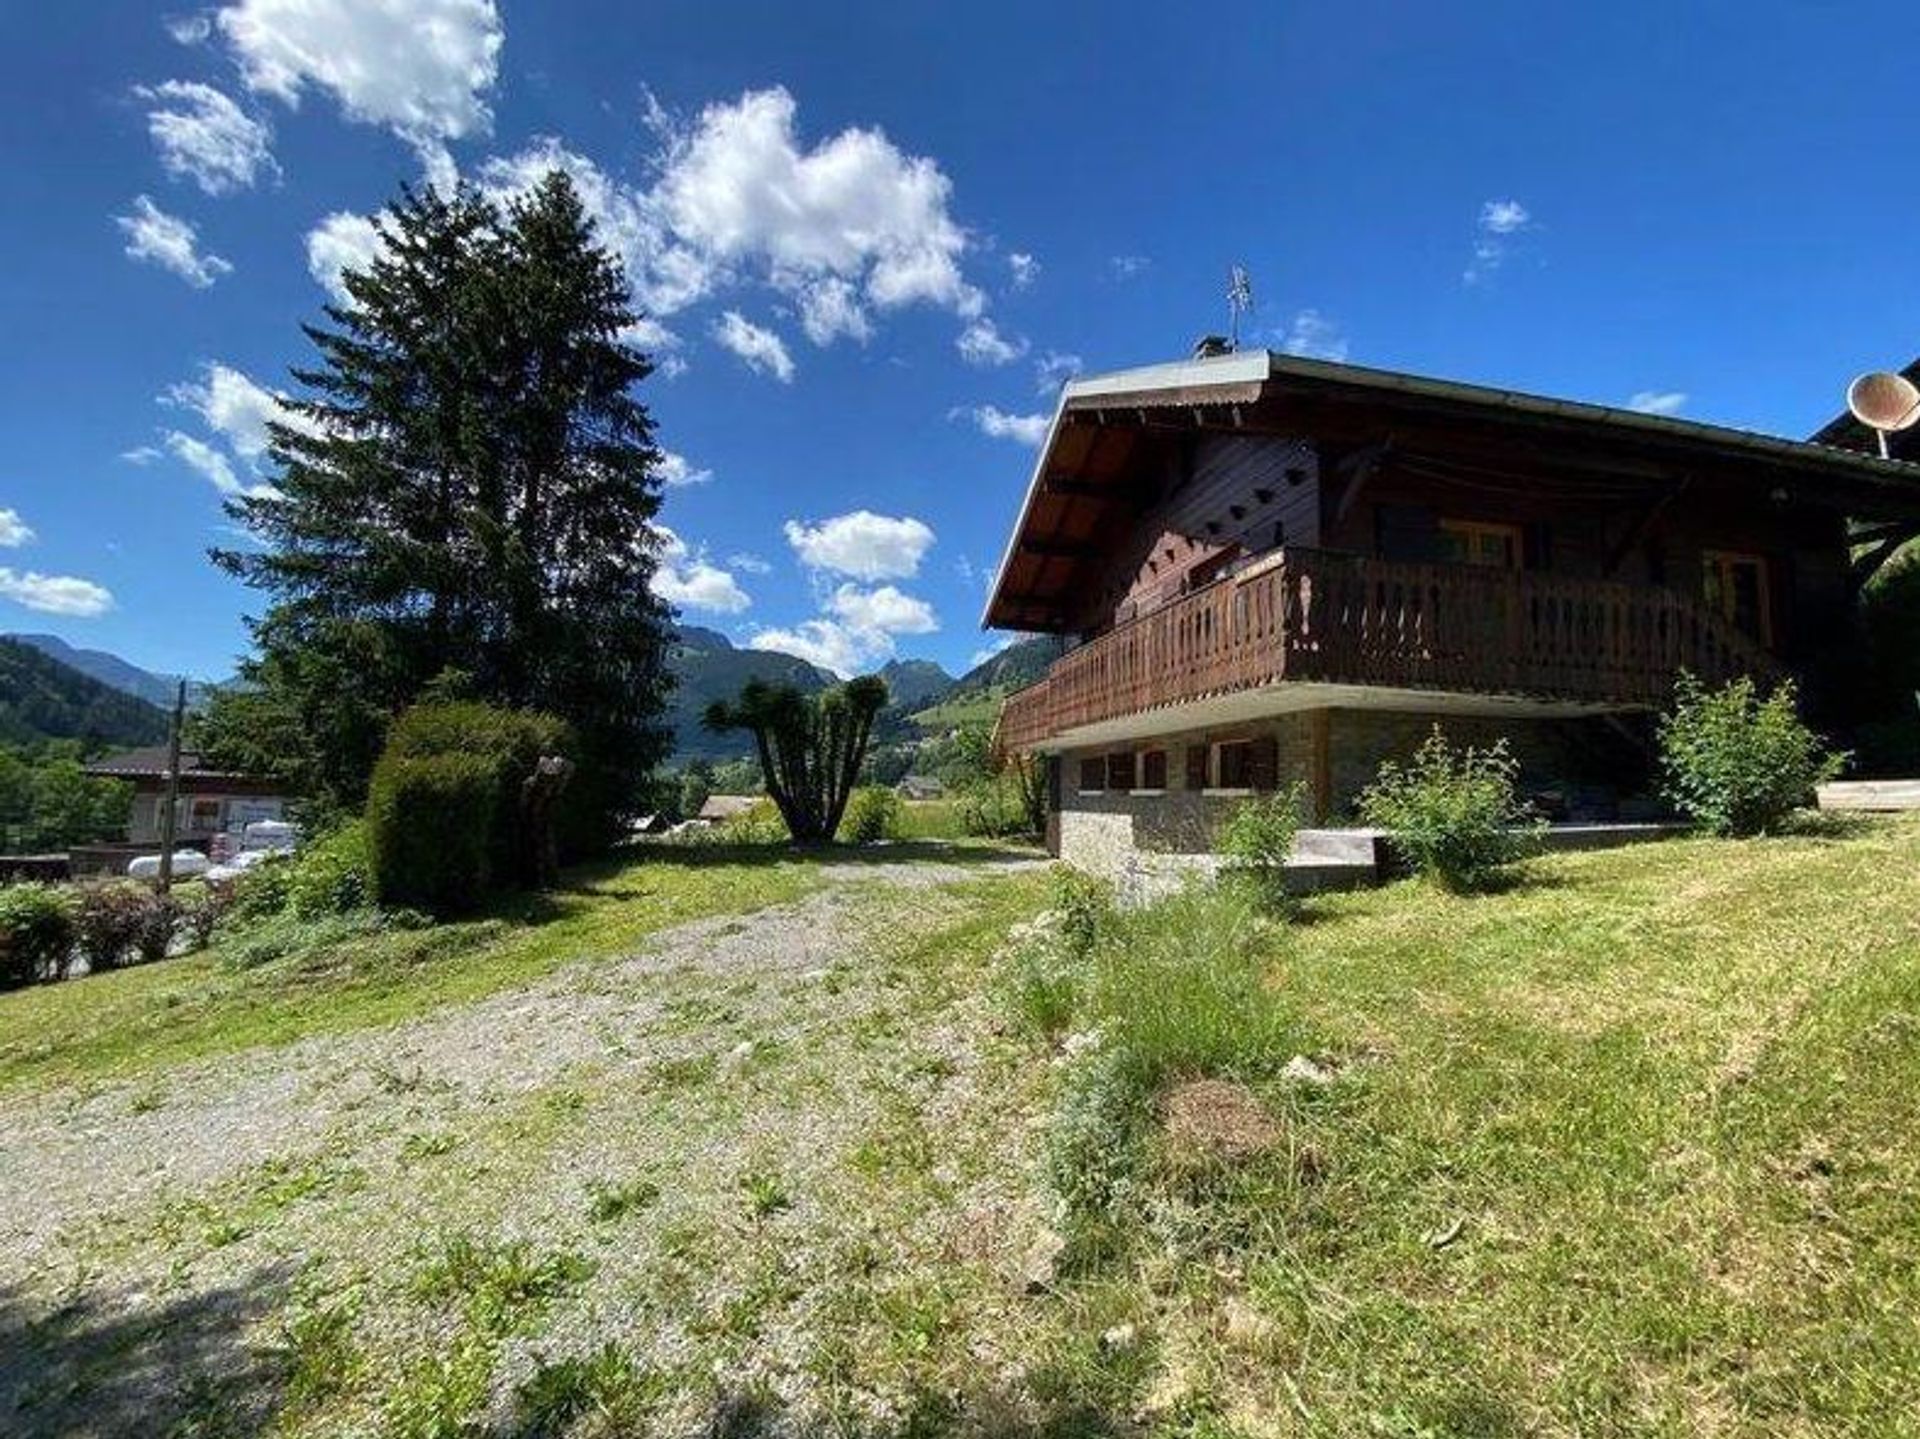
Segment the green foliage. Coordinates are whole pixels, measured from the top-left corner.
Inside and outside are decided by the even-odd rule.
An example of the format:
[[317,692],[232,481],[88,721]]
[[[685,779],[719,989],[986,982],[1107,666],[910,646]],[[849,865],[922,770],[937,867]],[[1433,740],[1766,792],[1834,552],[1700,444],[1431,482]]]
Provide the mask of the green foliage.
[[1875,574],[1861,596],[1860,609],[1865,650],[1849,668],[1848,688],[1859,723],[1855,731],[1860,768],[1883,776],[1920,774],[1920,545],[1909,544]]
[[955,796],[964,833],[977,837],[1000,838],[1029,837],[1039,834],[1044,827],[1044,781],[1037,762],[1017,758],[996,774],[962,787]]
[[133,746],[164,741],[168,727],[167,716],[155,706],[101,682],[19,640],[0,638],[0,745],[34,745],[47,740],[74,740],[90,746]]
[[824,843],[836,834],[865,757],[875,718],[887,702],[886,684],[872,676],[859,678],[812,696],[790,686],[770,686],[757,681],[748,682],[735,702],[717,701],[708,707],[703,723],[717,733],[744,729],[753,735],[765,785],[796,843]]
[[1034,920],[1015,927],[1000,954],[1000,988],[1019,1028],[1036,1037],[1054,1039],[1067,1030],[1082,1002],[1086,985],[1086,955],[1071,952],[1062,935],[1062,912],[1051,909]]
[[327,809],[352,812],[368,790],[386,719],[427,695],[437,677],[457,670],[477,699],[563,715],[578,736],[585,837],[608,838],[665,749],[658,720],[667,688],[665,608],[653,594],[660,459],[649,414],[631,392],[652,366],[617,337],[636,320],[618,260],[599,244],[573,184],[558,169],[505,205],[468,186],[405,192],[375,220],[383,241],[376,259],[342,277],[347,298],[307,331],[319,359],[302,371],[290,422],[270,427],[274,488],[232,500],[229,509],[258,545],[216,552],[215,562],[265,594],[269,603],[234,699],[217,704],[205,727],[211,753],[224,756],[272,745]]
[[[524,807],[524,787],[544,755],[567,756],[574,746],[569,726],[552,716],[465,702],[416,705],[395,721],[370,790],[366,817],[375,891],[380,901],[448,915],[473,909],[495,888],[523,887],[538,883],[541,855],[553,839]],[[569,815],[563,795],[561,811],[549,822],[564,829]]]
[[244,924],[278,914],[288,907],[293,865],[292,855],[274,854],[247,869],[231,882],[228,912],[234,922]]
[[76,938],[74,905],[71,892],[63,888],[27,883],[0,886],[0,989],[19,988],[39,981],[60,979],[65,975]]
[[1381,765],[1376,781],[1359,796],[1358,809],[1366,823],[1386,831],[1397,850],[1416,871],[1450,889],[1464,891],[1486,886],[1504,869],[1521,861],[1537,848],[1541,826],[1515,791],[1518,766],[1503,740],[1486,749],[1454,750],[1437,725],[1406,764],[1390,760]]
[[1052,907],[1057,915],[1061,939],[1069,954],[1076,962],[1086,960],[1114,919],[1113,890],[1108,882],[1066,865],[1056,865],[1052,871]]
[[591,1181],[588,1186],[588,1214],[596,1223],[612,1222],[651,1207],[660,1198],[660,1189],[657,1183],[647,1179],[633,1179],[617,1183]]
[[690,765],[683,773],[678,784],[676,800],[679,814],[684,818],[697,816],[711,794],[711,768],[702,764],[698,766]]
[[1232,809],[1215,839],[1215,849],[1232,862],[1224,873],[1229,882],[1244,887],[1260,906],[1277,914],[1293,907],[1286,869],[1307,803],[1306,786],[1297,783],[1286,790],[1243,800]]
[[251,922],[231,940],[223,944],[221,953],[225,963],[235,970],[248,970],[284,960],[310,955],[325,956],[341,947],[391,933],[428,929],[432,926],[427,917],[411,910],[364,910],[303,920],[285,910]]
[[312,919],[364,909],[373,902],[373,859],[369,828],[364,820],[352,820],[339,825],[306,843],[284,866],[285,906],[298,918]]
[[170,896],[162,896],[145,885],[130,881],[112,881],[78,886],[76,890],[76,943],[91,973],[102,973],[135,962],[153,962],[166,957],[178,917],[178,905]]
[[575,1439],[608,1439],[645,1433],[651,1410],[670,1388],[663,1380],[640,1369],[626,1353],[610,1342],[588,1355],[541,1363],[516,1393],[517,1422],[516,1439],[556,1439],[563,1434]]
[[1798,717],[1795,686],[1789,679],[1762,698],[1751,679],[1742,676],[1716,691],[1707,691],[1692,675],[1683,675],[1676,687],[1674,708],[1662,718],[1659,730],[1661,759],[1669,799],[1706,831],[1722,835],[1756,835],[1776,830],[1796,809],[1812,801],[1815,785],[1834,778],[1844,767],[1845,756],[1828,752],[1820,738]]
[[0,749],[0,852],[23,853],[63,850],[72,846],[124,839],[132,804],[133,787],[122,781],[86,776],[79,745],[73,742],[57,742],[19,750]]
[[901,838],[903,824],[901,800],[892,790],[875,786],[867,786],[855,790],[850,798],[838,832],[842,842],[859,845],[872,844]]

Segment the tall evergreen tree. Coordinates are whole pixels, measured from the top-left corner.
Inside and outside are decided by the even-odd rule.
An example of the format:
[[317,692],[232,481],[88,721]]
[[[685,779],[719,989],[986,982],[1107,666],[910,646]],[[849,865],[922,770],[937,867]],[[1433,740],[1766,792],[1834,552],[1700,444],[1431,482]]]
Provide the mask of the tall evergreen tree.
[[649,590],[659,546],[651,525],[661,500],[651,419],[631,391],[652,367],[620,338],[636,322],[619,262],[598,244],[572,183],[557,171],[503,210],[473,190],[405,192],[378,222],[382,253],[364,269],[344,275],[345,302],[326,307],[327,325],[306,326],[320,363],[294,373],[307,392],[271,430],[275,489],[229,505],[262,548],[215,551],[215,562],[270,596],[254,632],[260,653],[242,677],[278,696],[272,710],[296,717],[303,760],[327,800],[357,805],[372,765],[365,717],[391,715],[444,675],[459,674],[474,697],[563,715],[582,737],[582,781],[612,814],[625,806],[665,748],[666,610]]

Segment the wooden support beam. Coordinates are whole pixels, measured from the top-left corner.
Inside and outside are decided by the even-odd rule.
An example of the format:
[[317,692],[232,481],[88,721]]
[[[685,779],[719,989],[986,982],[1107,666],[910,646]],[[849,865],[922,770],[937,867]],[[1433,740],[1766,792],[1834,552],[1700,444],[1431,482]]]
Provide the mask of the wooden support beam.
[[1612,577],[1632,552],[1641,542],[1669,505],[1682,496],[1692,483],[1691,475],[1684,475],[1643,505],[1631,522],[1626,532],[1609,552],[1603,564],[1602,577]]
[[1330,528],[1337,528],[1346,518],[1359,498],[1377,473],[1392,447],[1391,435],[1387,440],[1354,453],[1342,459],[1335,467],[1336,471],[1352,471],[1344,487]]

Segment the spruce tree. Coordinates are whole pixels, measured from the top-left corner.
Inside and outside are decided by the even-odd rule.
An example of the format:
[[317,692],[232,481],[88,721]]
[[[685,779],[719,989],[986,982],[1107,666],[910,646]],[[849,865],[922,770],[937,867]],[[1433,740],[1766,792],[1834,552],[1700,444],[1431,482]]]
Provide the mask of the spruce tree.
[[651,419],[631,390],[652,367],[620,338],[636,321],[618,260],[598,245],[571,181],[557,171],[504,210],[473,190],[407,192],[377,221],[382,253],[364,269],[344,275],[345,301],[325,307],[327,324],[305,327],[320,361],[294,374],[305,390],[271,431],[274,491],[233,500],[228,508],[261,548],[215,551],[214,560],[270,598],[254,632],[260,653],[243,677],[280,695],[276,710],[299,718],[299,745],[324,799],[357,806],[373,764],[364,717],[391,715],[451,675],[476,699],[549,711],[570,720],[582,739],[582,783],[608,817],[624,810],[665,748],[666,610],[650,591],[658,545],[651,523],[660,501]]

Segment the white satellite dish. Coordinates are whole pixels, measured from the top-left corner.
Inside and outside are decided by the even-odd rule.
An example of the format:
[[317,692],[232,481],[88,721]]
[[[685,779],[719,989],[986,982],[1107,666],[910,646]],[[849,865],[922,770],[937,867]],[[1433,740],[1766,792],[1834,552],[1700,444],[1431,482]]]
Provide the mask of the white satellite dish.
[[1912,427],[1920,418],[1920,389],[1902,375],[1893,372],[1879,371],[1861,375],[1852,382],[1847,393],[1847,408],[1857,420],[1876,431],[1882,458],[1889,456],[1888,435]]

